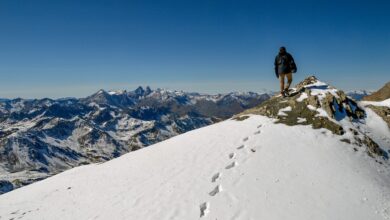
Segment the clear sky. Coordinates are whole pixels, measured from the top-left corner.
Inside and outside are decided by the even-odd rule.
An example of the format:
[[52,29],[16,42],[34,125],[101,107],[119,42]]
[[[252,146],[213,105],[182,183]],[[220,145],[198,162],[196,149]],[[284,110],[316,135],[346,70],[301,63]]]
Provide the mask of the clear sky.
[[195,0],[127,1],[105,0],[0,0],[0,97],[12,98],[17,97],[31,98],[42,97],[80,97],[88,95],[100,89],[134,89],[139,85],[211,93],[234,91],[246,91],[277,90],[278,86],[273,70],[273,62],[279,47],[283,45],[294,57],[298,65],[298,71],[295,75],[295,83],[311,74],[342,89],[377,89],[390,79],[390,1],[316,1],[295,1]]

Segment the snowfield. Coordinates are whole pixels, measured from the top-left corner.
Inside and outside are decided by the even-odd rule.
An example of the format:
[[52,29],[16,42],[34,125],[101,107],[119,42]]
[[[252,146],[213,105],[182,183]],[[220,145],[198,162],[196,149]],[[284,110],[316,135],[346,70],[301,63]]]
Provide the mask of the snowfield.
[[360,103],[365,106],[367,105],[382,106],[390,107],[390,99],[385,99],[387,100],[379,101],[380,102],[372,101],[361,101]]
[[[227,220],[277,220],[281,219],[298,220],[310,219],[371,220],[390,218],[390,179],[388,162],[381,164],[367,154],[363,148],[356,149],[351,145],[340,141],[341,137],[325,129],[314,130],[309,126],[300,125],[291,127],[281,124],[274,124],[274,119],[254,115],[243,121],[229,120],[183,134],[151,146],[122,156],[105,163],[77,167],[47,179],[10,192],[0,196],[0,219],[70,219],[121,219],[144,220],[190,220],[194,219]],[[383,134],[390,139],[390,133]]]

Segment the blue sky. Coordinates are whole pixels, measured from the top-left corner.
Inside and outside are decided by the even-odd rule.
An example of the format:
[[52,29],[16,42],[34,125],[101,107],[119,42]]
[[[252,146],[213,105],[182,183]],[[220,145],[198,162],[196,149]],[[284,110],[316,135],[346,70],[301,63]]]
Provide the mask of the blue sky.
[[139,85],[211,93],[234,91],[246,91],[277,90],[278,83],[273,72],[273,61],[279,47],[283,45],[292,53],[298,65],[298,72],[295,76],[295,83],[313,73],[325,81],[345,90],[358,89],[377,89],[390,79],[390,3],[386,1],[246,1],[213,0],[143,1],[55,0],[0,0],[0,97],[12,98],[17,97],[31,98],[44,97],[80,97],[88,95],[100,89],[134,89]]

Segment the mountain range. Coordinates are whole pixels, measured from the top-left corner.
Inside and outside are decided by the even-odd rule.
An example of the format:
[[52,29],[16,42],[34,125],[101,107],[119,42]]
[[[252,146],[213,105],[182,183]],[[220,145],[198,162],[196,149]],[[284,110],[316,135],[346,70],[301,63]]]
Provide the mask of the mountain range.
[[390,139],[390,124],[386,120],[390,114],[379,115],[374,109],[383,108],[385,112],[390,110],[390,99],[374,101],[356,101],[342,91],[311,76],[296,85],[287,98],[276,95],[223,121],[179,135],[103,163],[96,163],[77,167],[40,181],[4,194],[0,196],[0,219],[124,219],[163,220],[228,219],[245,220],[272,219],[311,220],[345,219],[362,220],[381,220],[390,218],[390,165],[389,161]]
[[364,97],[372,94],[373,92],[369,90],[353,90],[355,91],[350,91],[346,92],[346,94],[355,100],[359,101],[363,99]]
[[87,164],[104,162],[130,152],[156,143],[197,128],[203,127],[228,118],[235,114],[259,104],[269,98],[269,94],[259,94],[250,92],[244,93],[234,92],[226,94],[210,95],[160,89],[153,90],[148,87],[139,87],[132,91],[107,91],[101,90],[85,98],[41,99],[0,99],[0,194],[48,177],[74,167]]

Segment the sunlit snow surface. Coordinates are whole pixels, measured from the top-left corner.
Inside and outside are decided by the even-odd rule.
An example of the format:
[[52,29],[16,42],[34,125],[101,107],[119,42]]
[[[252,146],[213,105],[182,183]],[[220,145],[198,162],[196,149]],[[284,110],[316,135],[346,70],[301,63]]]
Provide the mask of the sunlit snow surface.
[[360,103],[363,105],[370,105],[379,106],[383,106],[390,107],[390,99],[385,99],[387,100],[377,102],[373,101],[361,101]]
[[[22,218],[27,219],[88,219],[181,220],[204,219],[238,220],[321,219],[363,220],[388,219],[390,211],[390,177],[387,163],[379,164],[361,148],[355,152],[353,145],[338,141],[340,137],[324,129],[315,130],[308,126],[295,126],[291,127],[281,124],[274,124],[272,119],[261,116],[253,116],[243,121],[229,120],[189,132],[99,165],[82,166],[0,196],[0,219]],[[390,132],[383,129],[383,135],[389,138]]]

